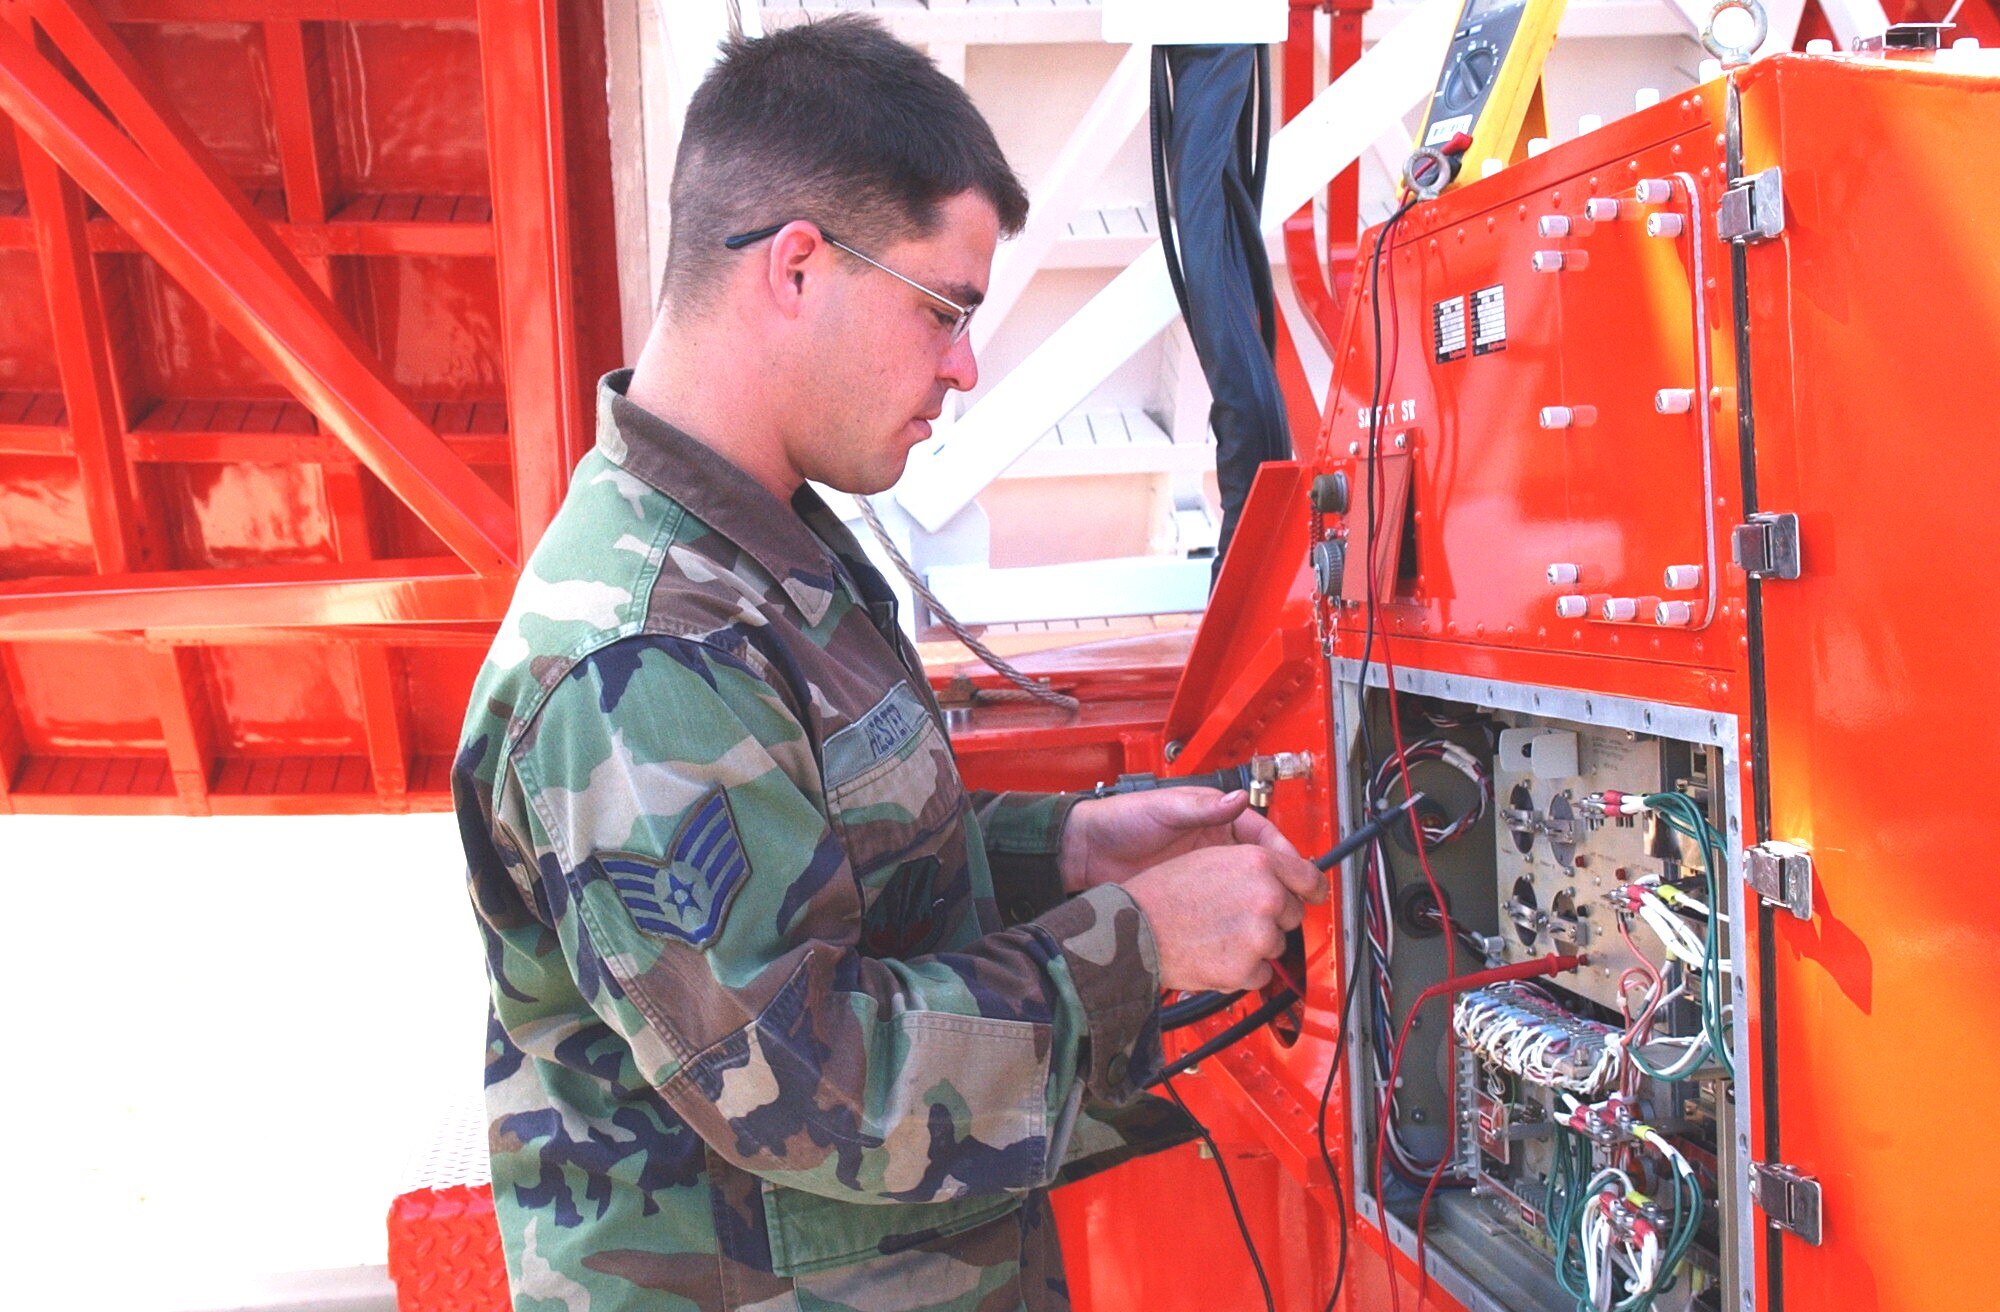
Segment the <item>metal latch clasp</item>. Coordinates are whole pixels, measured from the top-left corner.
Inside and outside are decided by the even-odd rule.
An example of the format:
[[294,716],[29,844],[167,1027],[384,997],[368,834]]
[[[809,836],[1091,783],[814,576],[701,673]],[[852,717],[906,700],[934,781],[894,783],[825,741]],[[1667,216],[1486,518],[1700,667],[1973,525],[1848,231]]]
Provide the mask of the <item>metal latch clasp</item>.
[[1813,861],[1809,850],[1796,843],[1774,840],[1752,846],[1745,851],[1744,877],[1751,890],[1766,902],[1782,906],[1800,920],[1811,919],[1814,875]]
[[1774,166],[1740,179],[1729,187],[1722,196],[1717,217],[1717,231],[1723,239],[1735,242],[1753,242],[1774,239],[1783,232],[1785,223],[1782,175],[1780,168]]
[[1791,580],[1800,577],[1800,535],[1797,515],[1789,512],[1757,512],[1732,531],[1732,559],[1749,576],[1761,579]]
[[1770,1224],[1795,1235],[1808,1244],[1817,1245],[1822,1242],[1822,1190],[1819,1181],[1784,1163],[1753,1163],[1751,1167],[1753,1192],[1756,1203],[1766,1214]]

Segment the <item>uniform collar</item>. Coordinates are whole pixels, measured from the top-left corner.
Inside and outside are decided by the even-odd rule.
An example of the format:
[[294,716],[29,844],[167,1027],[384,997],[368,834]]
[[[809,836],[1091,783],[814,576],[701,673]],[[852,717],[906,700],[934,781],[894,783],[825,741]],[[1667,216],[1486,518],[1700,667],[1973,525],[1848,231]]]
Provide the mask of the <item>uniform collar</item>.
[[[604,456],[682,505],[709,528],[741,549],[775,579],[812,625],[818,625],[830,605],[837,585],[833,549],[851,538],[810,486],[802,485],[788,506],[737,466],[695,438],[629,400],[625,394],[633,371],[625,368],[608,374],[599,383],[597,445]],[[830,523],[839,536],[833,547],[821,535]]]

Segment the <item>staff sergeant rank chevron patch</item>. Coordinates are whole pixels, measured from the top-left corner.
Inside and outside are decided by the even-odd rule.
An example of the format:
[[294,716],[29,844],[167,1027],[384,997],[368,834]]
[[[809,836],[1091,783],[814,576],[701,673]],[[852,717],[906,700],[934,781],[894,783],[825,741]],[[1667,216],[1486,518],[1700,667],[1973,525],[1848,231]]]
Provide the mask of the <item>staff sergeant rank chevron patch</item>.
[[683,820],[665,862],[623,853],[608,853],[597,860],[617,890],[635,925],[649,935],[677,938],[697,947],[706,945],[718,932],[730,898],[749,868],[725,793],[718,788],[702,799]]

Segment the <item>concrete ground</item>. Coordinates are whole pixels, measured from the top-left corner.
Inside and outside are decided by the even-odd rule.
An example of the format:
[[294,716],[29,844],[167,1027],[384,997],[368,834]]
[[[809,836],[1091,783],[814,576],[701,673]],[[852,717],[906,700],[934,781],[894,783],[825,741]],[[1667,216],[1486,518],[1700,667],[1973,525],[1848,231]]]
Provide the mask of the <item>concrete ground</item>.
[[278,1307],[328,1312],[386,1312],[394,1303],[385,1268],[385,1215],[447,1113],[478,1095],[485,1001],[482,960],[465,897],[456,834],[449,816],[258,819],[0,817],[0,905],[5,905],[5,1054],[0,1073],[0,1115],[9,1129],[9,1186],[0,1192],[0,1228],[16,1256],[4,1301],[12,1306],[136,1312],[199,1312]]

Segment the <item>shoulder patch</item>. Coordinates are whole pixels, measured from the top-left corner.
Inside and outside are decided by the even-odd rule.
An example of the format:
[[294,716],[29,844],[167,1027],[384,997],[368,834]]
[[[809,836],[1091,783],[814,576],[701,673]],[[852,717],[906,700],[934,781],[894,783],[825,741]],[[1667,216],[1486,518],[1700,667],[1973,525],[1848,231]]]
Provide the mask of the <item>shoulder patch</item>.
[[674,837],[666,860],[622,852],[607,853],[595,858],[641,932],[660,938],[675,938],[697,947],[706,946],[719,932],[731,898],[750,870],[725,792],[716,787],[691,809]]

